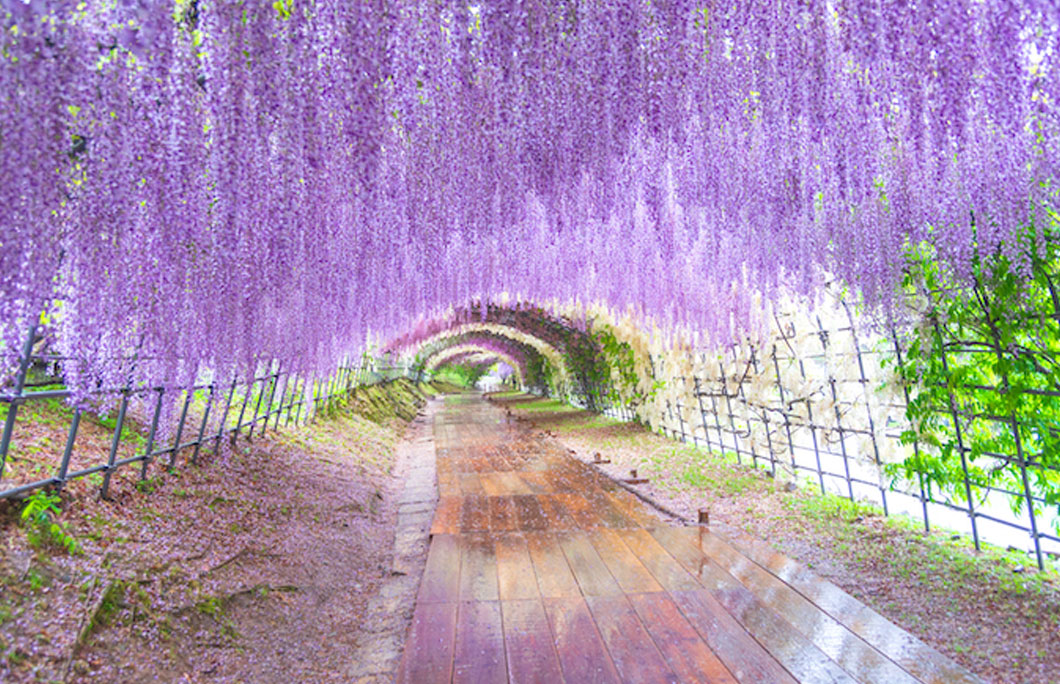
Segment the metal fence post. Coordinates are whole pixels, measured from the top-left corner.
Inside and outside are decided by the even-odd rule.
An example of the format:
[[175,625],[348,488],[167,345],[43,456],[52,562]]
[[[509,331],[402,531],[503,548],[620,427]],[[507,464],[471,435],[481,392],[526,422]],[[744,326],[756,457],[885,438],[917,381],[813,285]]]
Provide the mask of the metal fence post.
[[[917,471],[919,490],[919,497],[921,502],[925,533],[930,533],[930,528],[929,517],[927,504],[928,500],[924,485],[924,479],[923,474],[919,468]],[[890,330],[895,351],[898,367],[903,364],[901,349],[895,328],[891,325]],[[906,407],[910,402],[910,395],[908,387],[903,379],[901,383],[905,400]],[[919,449],[919,440],[914,438],[913,443],[914,455],[919,463],[920,450]]]
[[163,401],[164,390],[163,386],[156,389],[158,394],[147,440],[144,456],[141,467],[141,480],[145,480],[149,464],[153,457],[153,449]]
[[256,383],[255,372],[252,368],[249,374],[247,387],[237,421],[233,431],[233,441],[237,439],[242,427],[246,408],[253,393],[253,388]]
[[272,380],[268,403],[263,419],[263,423],[260,432],[261,436],[264,436],[268,425],[271,414],[276,391],[282,369],[282,362],[277,362],[277,370]]
[[26,376],[31,358],[33,345],[36,339],[37,326],[30,326],[27,335],[19,362],[19,369],[15,378],[14,393],[13,398],[9,403],[2,436],[0,436],[0,480],[2,480],[10,444],[16,419],[17,410],[24,390]]
[[81,410],[78,406],[74,412],[69,430],[59,471],[55,481],[60,490],[65,483],[75,441],[78,430],[81,417]]
[[878,473],[879,481],[878,487],[885,516],[890,514],[887,498],[887,491],[883,484],[883,469],[878,446],[874,421],[869,403],[870,392],[869,383],[865,371],[863,359],[852,314],[848,305],[844,300],[843,305],[848,317],[850,328],[850,332],[854,346],[859,369],[859,380],[862,386],[865,397],[866,407],[866,415],[868,422],[874,458]]
[[696,394],[697,401],[701,416],[701,424],[704,431],[704,436],[707,449],[709,452],[711,449],[709,433],[706,420],[706,412],[703,405],[702,396],[700,385],[700,380],[698,376],[694,376],[694,390]]
[[262,385],[259,392],[253,413],[253,417],[249,420],[249,427],[247,435],[248,440],[252,439],[254,431],[255,425],[259,417],[260,410],[263,399],[268,387],[270,375],[266,374],[262,379]]
[[836,428],[839,438],[841,454],[843,459],[844,473],[848,489],[848,498],[853,502],[855,498],[853,491],[849,463],[849,458],[846,448],[844,431],[842,426],[841,413],[839,406],[838,394],[836,390],[836,381],[832,373],[831,365],[827,363],[827,354],[828,350],[827,333],[824,329],[819,317],[817,317],[818,328],[822,351],[825,355],[828,368],[828,380],[836,422]]
[[208,420],[215,394],[215,384],[209,385],[209,392],[194,450],[191,461],[193,465],[197,463],[197,459],[204,439]]
[[776,378],[776,382],[781,405],[781,412],[784,418],[784,422],[791,460],[792,472],[793,477],[797,475],[797,467],[791,428],[789,410],[789,406],[786,401],[780,372],[778,359],[776,351],[776,346],[774,343],[772,351],[772,357]]
[[179,421],[170,459],[169,467],[174,468],[180,446],[180,442],[182,435],[189,407],[194,394],[194,383],[185,392],[185,400]]
[[730,396],[727,385],[727,378],[724,369],[723,364],[719,358],[719,370],[721,375],[723,394],[726,401],[730,427],[738,464],[742,465],[742,461],[737,432],[735,425]]
[[[972,499],[971,487],[958,410],[952,388],[947,387],[947,393],[949,408],[951,414],[962,467],[967,504],[967,510],[973,534],[973,539],[976,550],[980,551],[980,543],[975,512]],[[940,350],[940,357],[945,375],[949,377],[949,369],[945,344]],[[938,340],[942,343],[942,332],[936,320],[934,327]]]
[[221,416],[215,440],[214,453],[216,454],[220,447],[220,441],[226,428],[227,418],[230,410],[235,388],[237,384],[237,379],[234,374],[232,382],[226,401],[225,407]]
[[102,499],[107,499],[109,495],[109,487],[120,442],[121,435],[129,401],[130,386],[126,388],[122,393],[122,397],[117,417],[108,457],[107,467],[104,472],[100,495]]
[[283,374],[283,384],[279,399],[275,412],[274,431],[278,430],[280,421],[284,408],[284,401],[288,388],[291,373],[289,371]]

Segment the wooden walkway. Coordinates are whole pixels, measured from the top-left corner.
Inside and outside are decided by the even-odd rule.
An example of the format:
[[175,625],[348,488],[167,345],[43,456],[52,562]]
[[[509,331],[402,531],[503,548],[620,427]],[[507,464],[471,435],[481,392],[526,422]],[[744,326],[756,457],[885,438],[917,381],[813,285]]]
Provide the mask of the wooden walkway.
[[537,437],[506,421],[502,411],[475,397],[461,397],[435,416],[435,430],[439,498],[432,529],[432,540],[397,681],[419,684],[438,682],[572,682],[974,682],[977,678],[831,584],[753,539],[721,537],[704,528],[668,526],[634,496],[563,451],[555,442]]

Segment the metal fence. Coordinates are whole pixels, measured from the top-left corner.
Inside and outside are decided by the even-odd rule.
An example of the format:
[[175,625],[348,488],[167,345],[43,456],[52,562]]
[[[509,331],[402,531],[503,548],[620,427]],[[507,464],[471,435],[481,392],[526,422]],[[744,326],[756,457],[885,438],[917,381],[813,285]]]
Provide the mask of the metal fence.
[[[858,329],[849,308],[840,306],[826,324],[803,313],[778,319],[771,343],[763,349],[744,345],[721,356],[694,358],[693,373],[666,376],[665,386],[653,397],[655,411],[622,404],[608,386],[591,387],[592,402],[576,395],[571,402],[622,420],[638,418],[665,436],[735,458],[737,463],[768,470],[775,477],[779,470],[829,493],[855,501],[875,503],[885,514],[904,513],[920,520],[924,529],[968,530],[977,551],[984,540],[1000,546],[1019,545],[1032,552],[1040,570],[1046,554],[1060,555],[1060,507],[1035,487],[1035,483],[1060,481],[1060,472],[1021,444],[1020,433],[1029,429],[1013,415],[987,415],[964,406],[951,386],[946,403],[932,407],[944,429],[957,436],[953,467],[960,469],[957,486],[933,486],[922,470],[907,478],[900,464],[935,447],[900,436],[910,428],[906,416],[910,389],[882,368],[881,359],[900,360],[905,352],[894,330]],[[1015,448],[1009,453],[973,453],[968,434],[1012,430]],[[994,353],[989,350],[956,348],[941,355],[944,364],[961,354]],[[1004,391],[996,385],[960,385],[959,389],[986,392]],[[1059,402],[1060,392],[1029,390]],[[658,371],[674,358],[652,359]],[[999,482],[997,474],[1007,468],[1008,482]],[[1026,544],[1012,537],[1017,530]],[[1051,429],[1060,435],[1060,424]]]
[[[181,387],[127,384],[121,387],[97,388],[71,409],[63,451],[43,454],[50,463],[36,461],[33,468],[12,468],[11,449],[21,413],[37,402],[69,400],[74,394],[63,385],[61,374],[49,375],[47,368],[60,368],[66,359],[50,354],[34,354],[33,347],[38,338],[38,328],[30,329],[9,381],[0,394],[0,409],[7,409],[0,441],[0,499],[16,498],[34,490],[48,487],[59,489],[72,480],[100,473],[100,495],[107,499],[114,474],[126,466],[138,466],[140,479],[146,478],[152,462],[174,469],[183,455],[189,464],[196,464],[204,447],[216,453],[223,437],[252,439],[280,426],[305,424],[360,386],[411,376],[406,367],[378,365],[363,357],[358,363],[344,362],[326,376],[305,375],[283,368],[279,361],[260,365],[256,373],[221,384],[213,381],[197,382]],[[108,448],[103,450],[74,450],[85,413],[116,405]],[[140,416],[139,430],[129,430],[133,412]],[[32,369],[46,369],[33,378]],[[176,422],[165,418],[170,411]],[[41,469],[51,471],[41,478]]]

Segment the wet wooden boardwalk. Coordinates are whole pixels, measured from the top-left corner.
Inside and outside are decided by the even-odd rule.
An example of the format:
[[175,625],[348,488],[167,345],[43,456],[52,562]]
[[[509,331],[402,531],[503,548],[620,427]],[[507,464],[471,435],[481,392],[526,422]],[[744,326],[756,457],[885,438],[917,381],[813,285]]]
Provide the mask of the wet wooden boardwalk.
[[436,415],[435,428],[439,500],[432,527],[432,541],[397,681],[421,684],[437,682],[573,682],[973,682],[977,678],[845,593],[757,541],[741,537],[725,538],[702,527],[678,527],[664,523],[634,496],[563,451],[555,442],[537,437],[507,422],[502,411],[475,397],[461,397]]

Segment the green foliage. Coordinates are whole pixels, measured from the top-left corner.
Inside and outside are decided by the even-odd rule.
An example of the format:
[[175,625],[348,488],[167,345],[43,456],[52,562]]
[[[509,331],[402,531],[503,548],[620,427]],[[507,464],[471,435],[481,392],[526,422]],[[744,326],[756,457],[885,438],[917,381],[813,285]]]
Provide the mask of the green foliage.
[[474,387],[480,378],[488,372],[490,367],[484,364],[469,364],[454,363],[450,364],[444,364],[435,371],[434,376],[436,379],[462,387]]
[[[901,339],[904,357],[884,360],[896,364],[897,375],[911,393],[906,414],[912,427],[901,435],[904,444],[917,444],[917,453],[890,469],[891,475],[901,475],[960,501],[966,501],[962,444],[973,498],[982,499],[987,485],[1021,493],[1026,488],[1052,506],[1060,505],[1060,450],[1060,397],[1049,395],[1060,390],[1060,229],[1054,218],[1043,229],[1025,228],[1017,245],[973,258],[971,287],[961,284],[928,243],[908,247],[904,288],[921,306],[921,322]],[[1025,511],[1025,497],[1010,498],[1014,513]]]
[[39,489],[28,498],[21,512],[21,519],[26,527],[27,536],[31,544],[35,546],[49,545],[72,554],[82,553],[81,545],[74,536],[67,531],[64,525],[56,520],[61,511],[59,506],[61,499],[58,495]]

